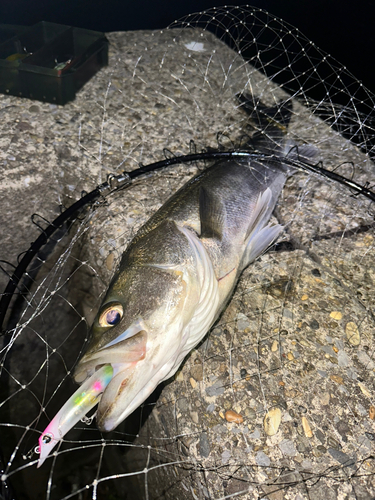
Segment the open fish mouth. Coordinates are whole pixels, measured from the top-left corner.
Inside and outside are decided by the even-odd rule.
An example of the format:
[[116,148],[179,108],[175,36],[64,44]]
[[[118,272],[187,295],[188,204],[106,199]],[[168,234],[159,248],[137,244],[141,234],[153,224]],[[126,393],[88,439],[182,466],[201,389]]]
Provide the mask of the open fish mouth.
[[76,369],[74,377],[77,383],[81,383],[93,375],[96,370],[102,365],[111,364],[114,370],[114,377],[120,371],[122,365],[131,365],[145,358],[147,346],[147,332],[144,330],[140,330],[133,336],[104,347],[91,353],[87,353],[80,361]]
[[[105,417],[115,402],[110,400],[125,388],[136,364],[145,358],[146,352],[147,332],[143,330],[132,338],[124,340],[112,346],[84,356],[78,366],[75,378],[78,383],[83,382],[55,416],[39,438],[39,454],[38,467],[40,467],[53,449],[74,426],[79,421],[86,416],[89,411],[102,401],[104,394],[108,393],[104,400],[104,412],[99,410],[100,422],[105,422]],[[103,424],[98,426],[102,430],[107,430]],[[126,342],[126,350],[121,349]]]

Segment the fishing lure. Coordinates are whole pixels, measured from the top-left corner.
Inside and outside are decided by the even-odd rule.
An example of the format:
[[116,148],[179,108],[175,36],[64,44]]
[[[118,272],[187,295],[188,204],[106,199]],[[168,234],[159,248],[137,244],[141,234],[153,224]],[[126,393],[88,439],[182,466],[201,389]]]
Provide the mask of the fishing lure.
[[99,401],[103,392],[113,377],[113,369],[111,365],[107,364],[98,369],[91,377],[87,379],[69,399],[56,415],[39,438],[39,452],[40,454],[37,467],[39,468],[53,449],[60,441],[67,432],[91,410]]

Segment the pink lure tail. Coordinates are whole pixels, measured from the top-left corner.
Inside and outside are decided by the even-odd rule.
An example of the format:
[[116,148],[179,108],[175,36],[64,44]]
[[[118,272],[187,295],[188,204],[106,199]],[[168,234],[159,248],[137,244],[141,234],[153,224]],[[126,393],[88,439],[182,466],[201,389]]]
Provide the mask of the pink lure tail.
[[39,458],[37,467],[39,468],[53,449],[63,438],[68,431],[92,409],[99,401],[103,392],[113,377],[113,367],[108,364],[103,366],[82,384],[79,388],[68,400],[56,415],[39,438]]

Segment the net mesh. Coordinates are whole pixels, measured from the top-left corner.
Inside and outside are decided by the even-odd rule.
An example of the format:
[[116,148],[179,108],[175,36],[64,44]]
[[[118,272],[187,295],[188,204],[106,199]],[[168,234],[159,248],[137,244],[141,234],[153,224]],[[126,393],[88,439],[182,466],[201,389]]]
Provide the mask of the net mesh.
[[[160,172],[98,202],[49,241],[18,290],[1,353],[2,402],[0,407],[3,497],[11,487],[15,498],[78,499],[99,498],[292,499],[371,498],[375,496],[374,477],[375,404],[374,399],[374,225],[372,204],[335,183],[300,171],[289,178],[274,215],[286,228],[277,245],[244,271],[228,307],[200,346],[191,353],[173,379],[162,386],[111,434],[100,434],[91,415],[71,430],[41,468],[36,470],[38,456],[35,450],[39,435],[76,388],[71,374],[88,341],[88,330],[123,251],[140,226],[189,178],[207,165],[200,161]],[[374,97],[346,69],[315,46],[295,28],[259,9],[230,7],[193,14],[160,32],[110,33],[110,64],[86,85],[74,101],[63,108],[2,96],[2,152],[5,190],[12,194],[3,205],[12,215],[4,230],[3,259],[22,251],[41,231],[22,212],[41,214],[33,219],[42,230],[58,211],[103,181],[108,173],[119,173],[169,156],[220,147],[230,149],[242,146],[255,129],[234,96],[244,90],[269,107],[287,99],[293,99],[293,115],[287,136],[294,143],[315,145],[323,166],[368,187],[374,183],[373,152]],[[13,236],[22,232],[20,241]]]

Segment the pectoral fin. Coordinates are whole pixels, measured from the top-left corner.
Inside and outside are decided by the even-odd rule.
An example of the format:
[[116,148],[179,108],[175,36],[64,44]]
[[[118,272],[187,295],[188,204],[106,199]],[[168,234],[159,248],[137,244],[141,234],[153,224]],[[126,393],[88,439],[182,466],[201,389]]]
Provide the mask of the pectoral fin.
[[223,238],[223,234],[226,222],[226,212],[225,207],[221,200],[212,192],[211,192],[202,186],[199,191],[199,210],[201,226],[201,237],[208,238],[216,238],[220,240]]
[[242,261],[242,270],[246,267],[252,262],[259,256],[266,251],[266,250],[278,236],[283,229],[283,225],[277,224],[272,226],[268,225],[257,232],[254,236],[250,238],[247,244]]
[[246,249],[245,250],[242,261],[242,270],[246,267],[265,251],[269,246],[277,237],[284,227],[278,224],[272,226],[269,224],[264,227],[265,222],[269,220],[270,212],[273,208],[272,191],[269,187],[264,192],[260,194],[255,205],[245,238]]
[[260,194],[255,205],[249,224],[247,232],[245,236],[245,241],[249,239],[252,235],[259,231],[259,230],[263,224],[263,220],[267,220],[269,218],[269,214],[268,214],[272,199],[272,192],[270,188],[267,188],[264,192]]

